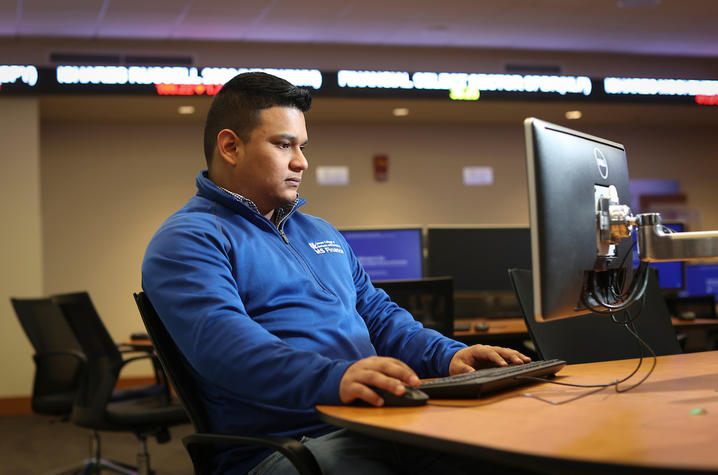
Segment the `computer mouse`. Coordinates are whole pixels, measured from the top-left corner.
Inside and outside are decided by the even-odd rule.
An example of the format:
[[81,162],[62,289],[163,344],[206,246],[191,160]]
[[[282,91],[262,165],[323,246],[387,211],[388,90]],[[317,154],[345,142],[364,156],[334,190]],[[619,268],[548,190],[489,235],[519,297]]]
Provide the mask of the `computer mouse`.
[[489,323],[485,322],[477,322],[475,323],[474,324],[474,330],[477,331],[486,331],[488,330],[490,326]]
[[406,390],[402,396],[398,396],[391,392],[380,388],[372,387],[372,388],[384,401],[384,406],[418,406],[426,404],[429,398],[427,394],[417,388],[410,386],[405,386]]

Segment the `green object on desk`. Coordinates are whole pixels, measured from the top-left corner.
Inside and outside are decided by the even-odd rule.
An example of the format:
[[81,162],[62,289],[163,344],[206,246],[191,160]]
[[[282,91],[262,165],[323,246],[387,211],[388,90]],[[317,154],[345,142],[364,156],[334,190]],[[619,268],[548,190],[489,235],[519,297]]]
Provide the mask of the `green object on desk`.
[[705,409],[701,408],[696,408],[690,411],[690,415],[703,415],[707,413],[707,412]]

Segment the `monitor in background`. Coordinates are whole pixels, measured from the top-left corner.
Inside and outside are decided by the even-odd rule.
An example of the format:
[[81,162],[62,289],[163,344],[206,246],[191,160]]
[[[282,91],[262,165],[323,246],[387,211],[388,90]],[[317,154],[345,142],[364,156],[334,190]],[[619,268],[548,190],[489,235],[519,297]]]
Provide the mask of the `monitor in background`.
[[[675,262],[661,262],[651,263],[650,266],[656,270],[658,274],[659,285],[662,290],[671,291],[677,291],[683,289],[685,285],[685,261],[677,261]],[[663,226],[675,232],[683,232],[684,228],[683,223],[669,223],[663,223]],[[633,267],[637,268],[640,262],[637,245],[635,245],[633,253]],[[633,242],[636,243],[636,233],[632,233]]]
[[448,337],[453,337],[454,325],[454,300],[453,285],[451,277],[440,277],[436,278],[408,279],[392,281],[379,281],[374,284],[377,288],[383,289],[396,304],[405,309],[418,321],[428,328],[436,330]]
[[679,293],[680,296],[689,297],[696,297],[700,296],[713,295],[718,302],[718,263],[709,264],[689,265],[685,267],[685,274],[686,278],[684,291]]
[[528,227],[428,227],[427,232],[427,272],[428,276],[452,276],[454,280],[454,289],[458,291],[503,291],[510,292],[512,288],[508,273],[509,268],[531,269],[530,233]]
[[510,317],[521,318],[521,312],[508,275],[508,269],[516,267],[527,269],[531,269],[530,235],[528,227],[429,227],[427,231],[427,275],[434,277],[439,276],[452,276],[454,280],[456,318],[473,318],[480,317],[499,318]]
[[344,229],[340,231],[365,269],[372,281],[411,279],[419,279],[423,277],[423,244],[422,229],[418,227],[410,228],[380,228]]
[[[624,286],[631,269],[631,239],[623,239],[617,244],[610,244],[598,233],[599,211],[606,210],[609,203],[630,204],[628,169],[624,147],[620,144],[536,119],[530,118],[524,121],[525,128],[534,295],[534,314],[537,322],[580,315],[615,304],[618,311],[635,300],[642,289],[640,285]],[[641,265],[635,282],[647,282],[648,266]]]

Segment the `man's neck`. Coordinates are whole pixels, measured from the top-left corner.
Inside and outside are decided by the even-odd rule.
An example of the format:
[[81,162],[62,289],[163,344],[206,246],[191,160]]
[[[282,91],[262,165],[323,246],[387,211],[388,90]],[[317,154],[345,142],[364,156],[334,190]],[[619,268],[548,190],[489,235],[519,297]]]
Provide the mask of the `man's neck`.
[[263,216],[276,225],[278,225],[277,219],[281,213],[277,213],[277,210],[273,209],[266,213],[262,213],[254,202],[240,194],[232,191],[224,187],[218,185],[222,190],[230,194],[236,198],[240,201],[248,205],[253,209]]

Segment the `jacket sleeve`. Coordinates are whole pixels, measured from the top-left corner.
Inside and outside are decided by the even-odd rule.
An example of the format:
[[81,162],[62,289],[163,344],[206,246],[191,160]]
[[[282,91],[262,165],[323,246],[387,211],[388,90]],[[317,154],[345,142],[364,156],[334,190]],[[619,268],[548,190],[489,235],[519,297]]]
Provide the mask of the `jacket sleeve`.
[[148,246],[142,266],[142,286],[169,332],[195,371],[205,379],[232,397],[272,407],[306,409],[318,404],[339,404],[339,382],[351,362],[326,358],[314,352],[297,350],[273,335],[256,322],[247,314],[231,271],[229,242],[212,222],[201,226],[191,225],[179,218],[171,218],[158,232]]
[[379,355],[394,357],[406,362],[421,378],[447,376],[450,362],[455,353],[466,345],[446,337],[433,330],[425,328],[411,316],[409,312],[395,304],[383,290],[374,287],[359,261],[352,253],[350,257],[354,281],[357,291],[357,310],[366,322],[374,345]]

